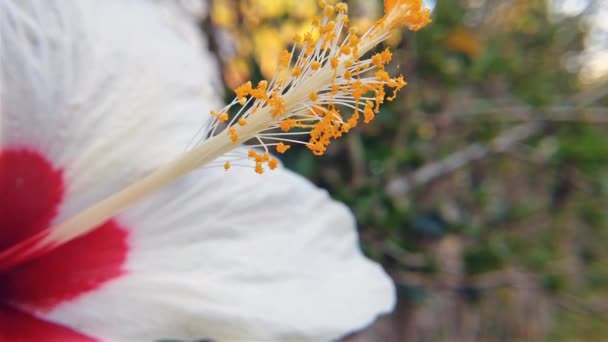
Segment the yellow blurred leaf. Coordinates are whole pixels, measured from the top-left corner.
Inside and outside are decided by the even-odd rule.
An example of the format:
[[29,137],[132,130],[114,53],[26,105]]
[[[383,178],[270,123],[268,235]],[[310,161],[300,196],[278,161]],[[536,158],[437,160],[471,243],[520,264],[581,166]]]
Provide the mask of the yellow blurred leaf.
[[215,25],[220,27],[224,27],[233,28],[236,24],[236,15],[235,10],[231,2],[225,2],[215,1],[212,8],[211,17]]
[[448,49],[453,51],[462,53],[466,55],[472,59],[476,58],[482,51],[482,46],[479,40],[473,33],[468,30],[463,28],[459,28],[449,32],[445,40],[445,45]]

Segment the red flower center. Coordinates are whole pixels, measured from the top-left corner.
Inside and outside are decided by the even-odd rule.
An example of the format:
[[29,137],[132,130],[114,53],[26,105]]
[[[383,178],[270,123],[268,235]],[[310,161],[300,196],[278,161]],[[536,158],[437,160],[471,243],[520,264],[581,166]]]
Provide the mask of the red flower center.
[[[7,271],[0,273],[0,317],[10,314],[8,307],[36,312],[46,312],[63,303],[69,302],[86,293],[100,289],[103,285],[125,273],[124,267],[129,249],[127,231],[116,220],[112,219],[90,232],[32,260],[19,263]],[[62,170],[54,165],[41,154],[30,149],[0,149],[0,253],[42,231],[49,229],[60,208],[60,204],[67,194]],[[0,336],[3,329],[0,323]]]

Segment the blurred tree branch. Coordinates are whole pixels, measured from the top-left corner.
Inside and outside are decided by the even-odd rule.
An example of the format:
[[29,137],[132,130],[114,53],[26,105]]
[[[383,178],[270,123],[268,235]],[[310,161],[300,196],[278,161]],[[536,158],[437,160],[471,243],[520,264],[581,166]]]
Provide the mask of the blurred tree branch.
[[459,151],[453,153],[442,160],[430,162],[412,173],[401,177],[396,178],[389,182],[385,190],[394,197],[402,197],[413,188],[424,185],[463,167],[477,160],[485,158],[494,153],[502,153],[507,151],[513,146],[537,134],[541,131],[543,126],[540,122],[520,124],[501,133],[497,136],[488,144],[474,143]]

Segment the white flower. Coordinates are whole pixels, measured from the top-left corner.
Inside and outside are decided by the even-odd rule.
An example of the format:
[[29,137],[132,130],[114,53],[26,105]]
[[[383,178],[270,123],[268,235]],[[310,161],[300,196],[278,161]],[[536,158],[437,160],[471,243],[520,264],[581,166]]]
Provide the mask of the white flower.
[[0,339],[14,341],[151,341],[166,338],[262,341],[281,340],[331,340],[367,325],[380,314],[390,311],[395,303],[393,284],[381,268],[360,253],[353,217],[346,207],[330,199],[327,194],[284,168],[261,176],[235,165],[226,173],[221,167],[196,170],[83,235],[33,250],[37,243],[54,234],[52,228],[130,184],[180,155],[210,118],[206,113],[218,106],[217,67],[206,52],[192,18],[172,3],[160,1],[87,0],[3,0],[0,4],[1,68],[0,111]]

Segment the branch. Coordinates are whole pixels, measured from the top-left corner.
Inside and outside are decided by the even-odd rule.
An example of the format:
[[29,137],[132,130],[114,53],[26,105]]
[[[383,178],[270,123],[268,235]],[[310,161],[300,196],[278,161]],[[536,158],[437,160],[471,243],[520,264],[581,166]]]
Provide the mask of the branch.
[[387,186],[387,192],[395,196],[402,196],[415,187],[422,186],[473,162],[484,158],[494,153],[501,153],[507,151],[515,145],[531,137],[541,131],[542,125],[538,123],[525,123],[507,130],[500,134],[488,144],[474,143],[462,150],[454,153],[442,160],[431,162],[409,175],[397,178],[391,181]]

